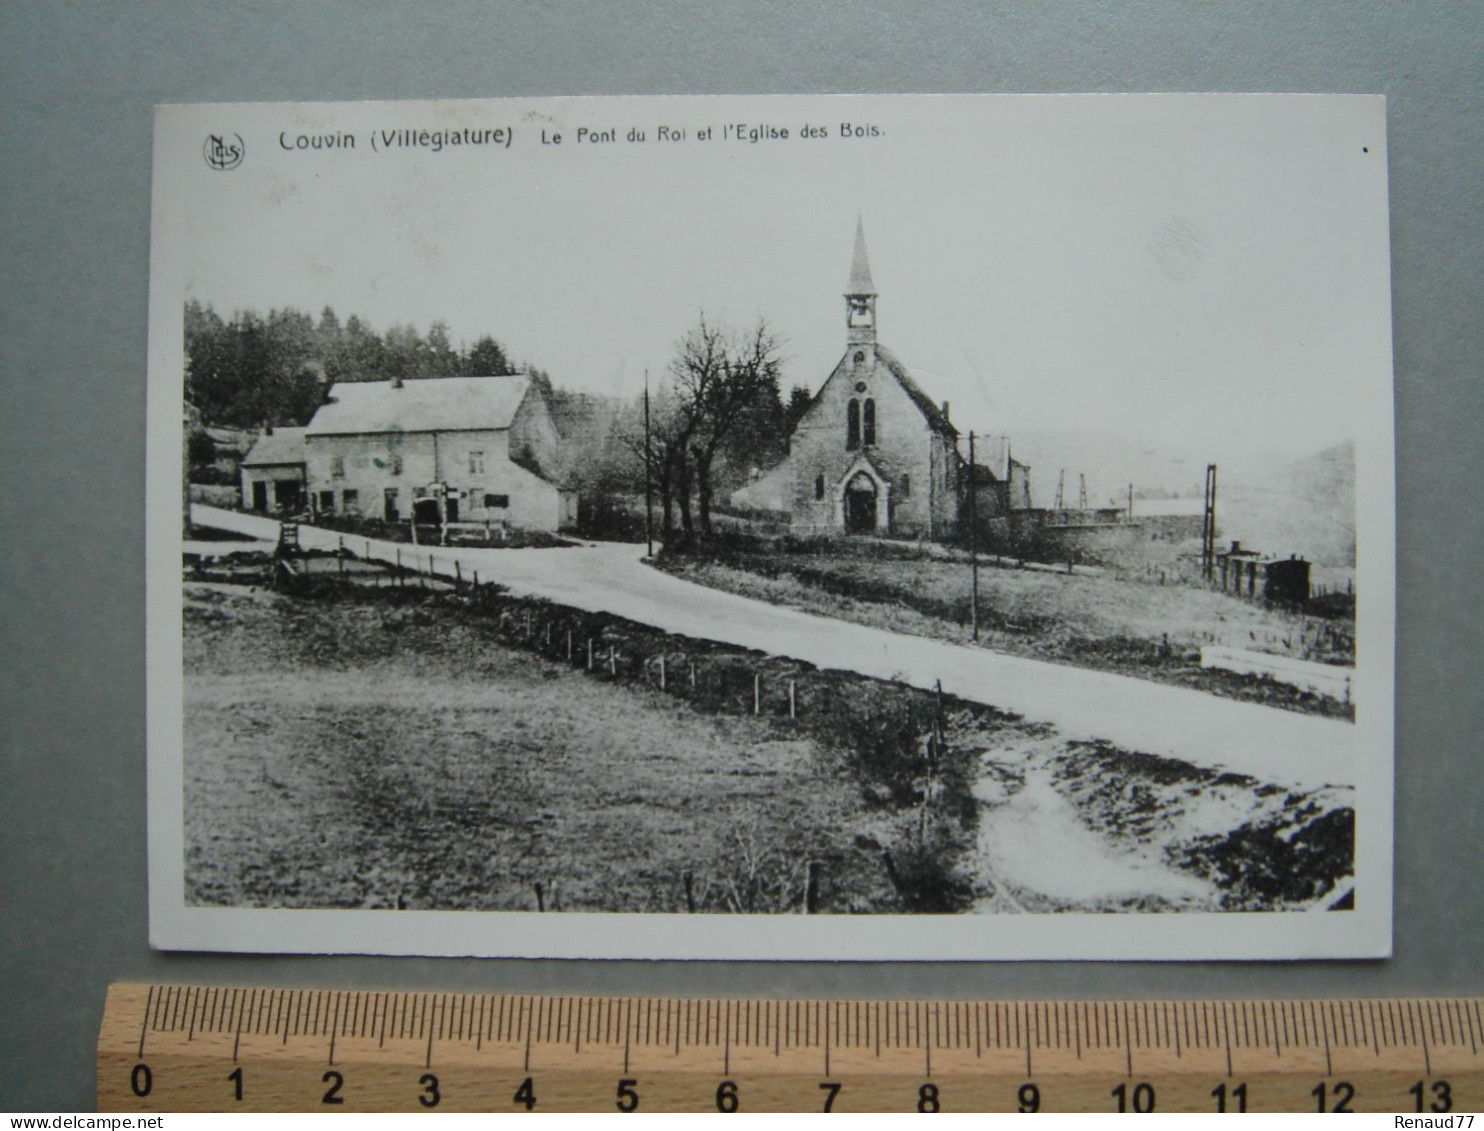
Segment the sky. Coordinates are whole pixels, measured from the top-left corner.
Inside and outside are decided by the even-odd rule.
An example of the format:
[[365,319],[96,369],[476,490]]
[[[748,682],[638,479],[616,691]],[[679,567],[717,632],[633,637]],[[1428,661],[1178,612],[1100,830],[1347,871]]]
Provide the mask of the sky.
[[[664,372],[678,339],[700,314],[741,327],[763,317],[783,342],[784,384],[818,388],[845,349],[843,298],[857,217],[863,221],[878,298],[879,339],[953,400],[959,425],[1011,436],[1018,429],[1094,430],[1193,449],[1299,456],[1356,436],[1358,416],[1390,419],[1390,349],[1384,115],[1378,100],[1305,96],[917,97],[515,100],[494,102],[218,106],[164,109],[157,120],[152,315],[162,328],[187,297],[230,311],[282,307],[360,315],[377,328],[445,320],[456,343],[491,334],[567,388],[629,395]],[[510,147],[372,148],[393,129],[514,128]],[[202,157],[209,133],[241,137],[246,154],[234,170],[214,170]],[[297,149],[297,138],[347,132],[356,148]],[[732,140],[729,124],[789,130],[788,139]],[[577,130],[615,129],[613,142],[578,141]],[[685,131],[684,141],[658,141],[658,126]]]

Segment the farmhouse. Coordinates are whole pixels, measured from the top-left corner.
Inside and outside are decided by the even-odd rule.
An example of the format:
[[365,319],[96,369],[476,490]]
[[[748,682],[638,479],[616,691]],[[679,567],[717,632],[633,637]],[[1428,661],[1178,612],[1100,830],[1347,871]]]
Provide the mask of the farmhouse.
[[[949,401],[936,402],[924,389],[922,379],[877,340],[876,293],[868,262],[863,228],[858,221],[853,256],[846,292],[846,350],[795,426],[784,462],[731,496],[733,506],[744,511],[775,514],[801,532],[892,535],[937,538],[955,537],[967,512],[969,488],[968,462],[960,452],[960,433],[949,418]],[[1015,465],[1005,450],[1003,463],[992,468],[980,463],[974,478],[975,509],[984,523],[1005,515],[1010,510]]]
[[309,510],[315,514],[343,514],[422,523],[489,522],[527,529],[554,530],[576,524],[576,494],[553,481],[560,440],[542,391],[525,375],[337,383],[304,429],[276,429],[260,438],[242,463],[243,504],[255,510]]

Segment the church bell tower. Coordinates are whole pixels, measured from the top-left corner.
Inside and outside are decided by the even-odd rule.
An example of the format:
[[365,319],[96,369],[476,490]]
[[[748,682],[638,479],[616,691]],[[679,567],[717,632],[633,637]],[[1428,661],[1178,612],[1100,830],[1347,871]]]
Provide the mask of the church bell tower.
[[874,345],[876,341],[876,294],[869,267],[862,221],[858,218],[851,271],[845,294],[847,313],[847,344],[852,345]]

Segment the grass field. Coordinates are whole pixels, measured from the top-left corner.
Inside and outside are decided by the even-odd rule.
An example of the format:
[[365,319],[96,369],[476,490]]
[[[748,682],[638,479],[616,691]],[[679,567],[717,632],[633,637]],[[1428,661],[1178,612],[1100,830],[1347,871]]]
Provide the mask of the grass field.
[[[1348,789],[1295,794],[1249,779],[1095,744],[1077,743],[994,710],[852,675],[659,632],[611,617],[482,594],[372,588],[363,577],[328,574],[294,597],[239,582],[191,581],[185,587],[187,900],[229,906],[649,911],[800,911],[809,863],[818,864],[820,912],[1260,909],[1304,905],[1334,890],[1350,869],[1354,824]],[[595,670],[586,670],[583,644],[594,639]],[[662,656],[671,678],[662,692],[656,678]]]
[[891,819],[869,809],[838,755],[765,719],[700,715],[669,698],[602,684],[558,664],[502,647],[487,628],[434,599],[411,604],[306,602],[236,585],[188,585],[186,606],[187,874],[191,902],[245,906],[537,909],[536,884],[549,910],[686,910],[685,874],[692,873],[691,898],[701,910],[785,910],[799,906],[806,861],[821,861],[831,910],[874,910],[890,905],[894,895],[878,855],[855,844]]
[[[1353,719],[1353,706],[1265,679],[1200,667],[1199,651],[1202,644],[1218,644],[1319,661],[1354,663],[1353,621],[1324,620],[1193,586],[1125,577],[1111,572],[1096,576],[1019,569],[986,563],[979,572],[979,645],[999,651],[1171,683],[1288,709]],[[909,547],[889,556],[840,548],[724,548],[703,555],[661,554],[658,567],[689,580],[741,595],[895,631],[970,644],[970,574],[966,563],[911,557]]]

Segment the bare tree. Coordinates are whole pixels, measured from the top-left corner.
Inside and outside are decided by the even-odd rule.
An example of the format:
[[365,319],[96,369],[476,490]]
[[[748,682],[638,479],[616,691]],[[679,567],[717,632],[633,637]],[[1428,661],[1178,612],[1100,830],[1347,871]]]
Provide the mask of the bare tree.
[[711,535],[711,513],[714,490],[713,471],[717,457],[739,425],[753,413],[762,398],[778,398],[779,343],[762,318],[745,332],[733,333],[707,320],[703,312],[695,326],[681,340],[670,369],[687,444],[676,465],[681,515],[687,534],[692,533],[689,510],[692,470],[697,500],[699,525],[702,535]]

